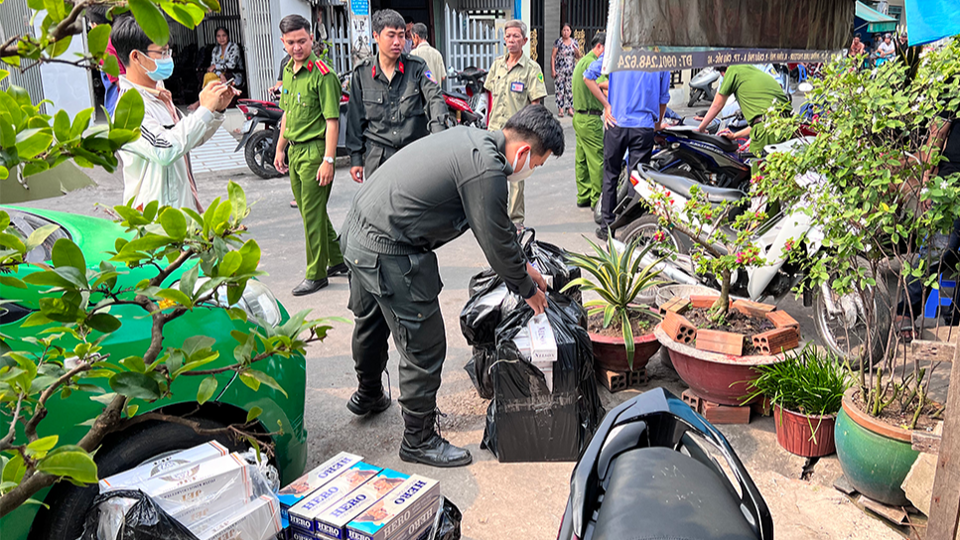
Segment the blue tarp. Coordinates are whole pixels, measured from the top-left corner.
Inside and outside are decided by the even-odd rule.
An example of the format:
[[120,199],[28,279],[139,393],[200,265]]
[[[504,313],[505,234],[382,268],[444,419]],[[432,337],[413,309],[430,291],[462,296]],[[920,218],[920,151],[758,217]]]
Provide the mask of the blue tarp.
[[942,38],[960,34],[960,2],[956,0],[905,0],[905,6],[909,45],[920,45],[938,40]]

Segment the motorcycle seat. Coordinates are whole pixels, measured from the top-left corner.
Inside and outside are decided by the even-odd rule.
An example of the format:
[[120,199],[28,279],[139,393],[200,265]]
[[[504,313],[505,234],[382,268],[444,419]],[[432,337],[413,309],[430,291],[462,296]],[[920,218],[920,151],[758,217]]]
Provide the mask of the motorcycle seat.
[[693,140],[713,145],[725,152],[734,152],[738,150],[739,146],[737,143],[725,137],[701,133],[695,127],[681,126],[666,128],[670,131]]
[[485,76],[487,72],[479,68],[470,66],[472,67],[467,67],[458,74],[458,78],[465,81],[470,80],[476,81]]
[[657,183],[669,190],[680,194],[687,198],[692,198],[690,190],[694,185],[699,186],[700,190],[705,194],[708,201],[714,204],[719,204],[724,201],[731,203],[735,203],[746,197],[745,193],[737,189],[729,188],[721,188],[702,184],[692,179],[677,175],[664,174],[645,167],[641,172]]
[[469,97],[465,94],[460,92],[452,91],[443,91],[443,94],[448,95],[455,98],[461,99],[465,101],[469,100]]
[[616,458],[610,472],[610,480],[598,514],[593,540],[649,540],[658,539],[693,540],[754,540],[758,538],[740,510],[740,499],[726,478],[694,458],[662,446],[629,450]]

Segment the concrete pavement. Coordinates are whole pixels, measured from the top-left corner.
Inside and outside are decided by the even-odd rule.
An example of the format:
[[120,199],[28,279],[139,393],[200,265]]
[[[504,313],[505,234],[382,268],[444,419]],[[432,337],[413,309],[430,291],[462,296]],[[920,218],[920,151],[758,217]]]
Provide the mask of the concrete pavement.
[[[403,427],[396,404],[378,417],[359,419],[343,407],[356,385],[350,353],[351,326],[337,323],[326,342],[312,346],[308,352],[308,381],[305,425],[309,432],[310,468],[339,451],[352,451],[379,465],[440,479],[443,492],[464,512],[463,537],[480,540],[523,538],[537,540],[555,539],[568,492],[573,463],[499,464],[491,453],[479,448],[484,426],[487,402],[479,398],[462,368],[471,352],[460,332],[458,316],[467,299],[468,279],[487,265],[473,237],[469,233],[438,251],[444,288],[440,298],[445,320],[448,353],[438,405],[445,414],[442,433],[454,443],[468,447],[474,453],[474,463],[467,468],[442,470],[400,462],[397,453]],[[843,538],[881,539],[899,537],[879,521],[867,516],[831,487],[840,470],[835,456],[820,459],[807,481],[799,480],[805,461],[777,447],[772,418],[760,418],[745,426],[721,426],[760,488],[773,513],[778,539]],[[232,172],[197,175],[202,202],[225,195],[228,179],[242,184],[252,209],[247,224],[262,248],[261,269],[269,273],[262,279],[291,312],[312,308],[314,316],[350,316],[346,277],[332,278],[330,287],[311,296],[295,298],[289,292],[303,277],[303,232],[299,213],[287,205],[292,197],[287,178],[261,180],[245,169]],[[562,119],[568,147],[563,157],[551,160],[526,183],[527,225],[536,228],[539,238],[578,252],[589,248],[582,235],[592,237],[595,226],[589,209],[576,209],[573,173],[575,139],[569,117]],[[93,203],[121,204],[122,177],[96,169],[90,174],[100,185],[32,204],[39,207],[96,215],[100,212]],[[679,395],[685,385],[655,357],[648,368],[651,380],[647,387],[611,395],[601,388],[601,396],[607,409],[649,387],[664,386]],[[339,168],[329,206],[332,221],[339,227],[359,186],[349,180],[346,168]],[[789,298],[780,305],[801,321],[804,337],[816,336],[809,311]],[[389,371],[394,399],[398,394],[396,353],[392,347]]]

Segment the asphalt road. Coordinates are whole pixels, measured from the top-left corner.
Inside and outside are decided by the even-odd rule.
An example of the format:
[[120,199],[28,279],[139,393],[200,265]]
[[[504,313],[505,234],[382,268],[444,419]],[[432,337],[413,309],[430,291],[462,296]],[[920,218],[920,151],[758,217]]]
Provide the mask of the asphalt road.
[[[486,540],[509,538],[544,540],[555,538],[568,494],[573,463],[500,464],[490,452],[480,448],[488,402],[479,398],[463,368],[471,352],[460,332],[458,316],[467,299],[468,279],[487,265],[471,233],[438,250],[444,288],[440,298],[445,321],[448,349],[438,407],[447,415],[442,424],[444,437],[471,450],[475,462],[466,468],[444,470],[402,463],[397,455],[403,427],[397,403],[377,417],[358,419],[343,406],[356,386],[350,350],[351,325],[337,323],[326,342],[312,346],[307,354],[308,372],[305,428],[309,431],[309,468],[340,451],[352,451],[379,465],[440,479],[443,493],[464,511],[463,537]],[[776,445],[772,418],[759,418],[748,425],[722,427],[762,491],[776,519],[778,538],[897,538],[891,531],[859,510],[830,486],[840,472],[835,456],[821,459],[807,482],[799,480],[805,460],[786,453]],[[252,209],[247,224],[262,248],[261,269],[269,273],[263,279],[290,312],[311,308],[313,316],[351,316],[347,308],[348,290],[346,277],[333,278],[329,287],[311,296],[295,298],[289,292],[303,278],[303,232],[299,212],[289,207],[291,195],[287,178],[262,180],[244,170],[198,176],[202,202],[226,194],[226,183],[233,179],[245,189]],[[563,157],[551,159],[526,182],[527,225],[536,229],[538,237],[575,252],[589,249],[584,237],[593,237],[594,226],[590,210],[575,207],[574,164],[575,139],[570,118],[563,118],[567,147]],[[100,214],[94,203],[121,204],[122,178],[98,170],[91,173],[99,186],[80,190],[59,198],[36,202],[33,206],[94,215]],[[607,409],[649,387],[664,386],[679,395],[686,386],[655,357],[648,368],[651,379],[647,386],[611,394],[600,388],[601,397]],[[359,186],[350,181],[347,168],[339,167],[328,207],[333,223],[339,227]],[[801,322],[804,338],[816,336],[808,311],[789,297],[780,304]],[[396,351],[392,349],[388,371],[394,398],[398,393]]]

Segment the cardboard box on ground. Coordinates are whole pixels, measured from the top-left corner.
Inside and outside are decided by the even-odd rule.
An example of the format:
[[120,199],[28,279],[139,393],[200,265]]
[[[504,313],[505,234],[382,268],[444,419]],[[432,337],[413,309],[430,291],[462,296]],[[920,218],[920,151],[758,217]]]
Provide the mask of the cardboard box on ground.
[[[183,530],[163,532],[169,538],[209,540],[269,540],[282,532],[289,540],[426,540],[441,517],[446,516],[438,482],[421,476],[410,475],[364,463],[362,457],[345,452],[338,454],[275,493],[249,455],[231,454],[221,445],[211,442],[154,461],[104,479],[100,483],[101,497],[113,497],[98,503],[99,517],[95,539],[114,540],[120,530],[140,526],[127,518],[138,513],[130,511],[145,500],[173,526],[182,526]],[[156,531],[144,526],[144,537]],[[132,494],[141,498],[136,500],[127,498]]]

